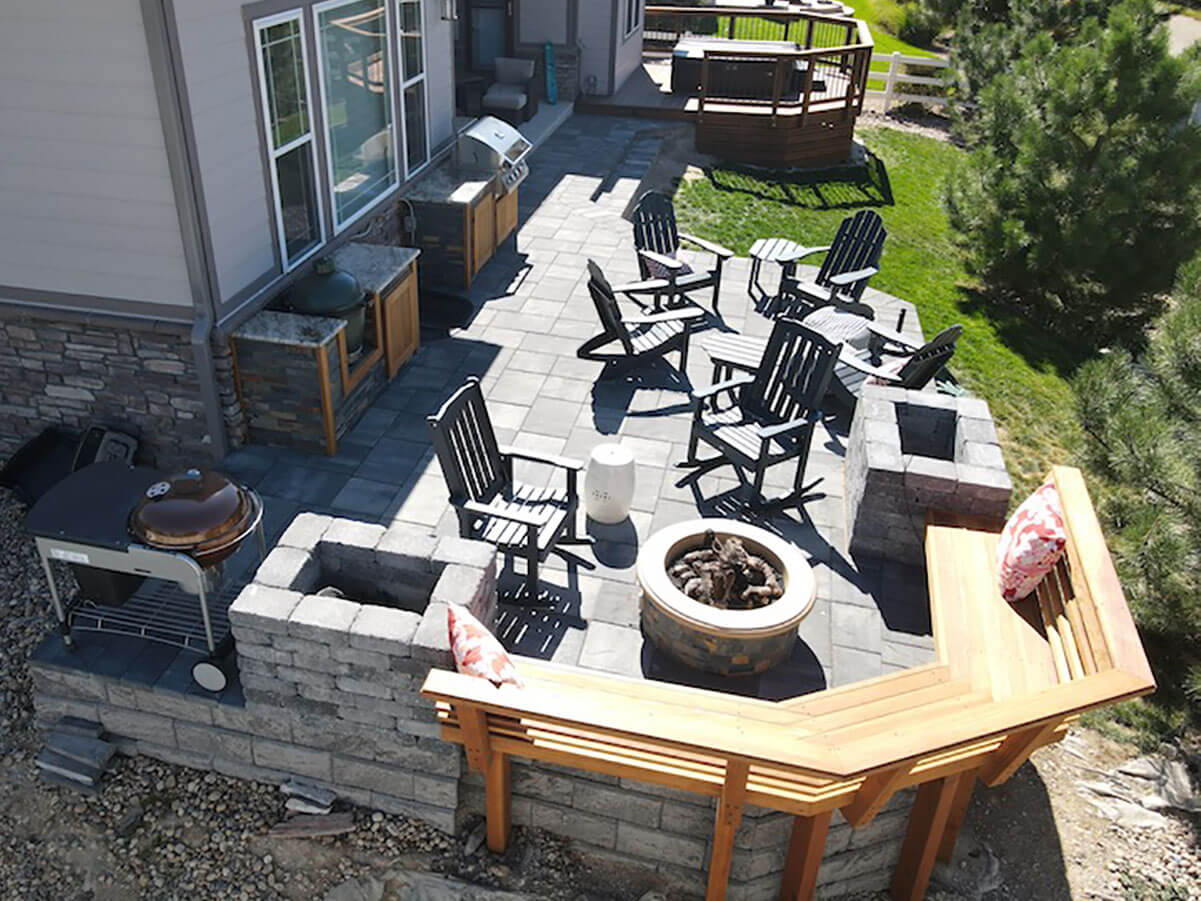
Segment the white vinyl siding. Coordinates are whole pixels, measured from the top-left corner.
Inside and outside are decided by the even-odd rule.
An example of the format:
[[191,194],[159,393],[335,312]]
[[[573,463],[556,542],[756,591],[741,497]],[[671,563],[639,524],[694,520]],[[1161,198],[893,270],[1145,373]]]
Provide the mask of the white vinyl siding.
[[83,5],[67,0],[44,0],[35,4],[7,4],[0,33],[0,143],[4,148],[0,172],[0,286],[189,307],[193,302],[140,7],[134,0],[95,0]]

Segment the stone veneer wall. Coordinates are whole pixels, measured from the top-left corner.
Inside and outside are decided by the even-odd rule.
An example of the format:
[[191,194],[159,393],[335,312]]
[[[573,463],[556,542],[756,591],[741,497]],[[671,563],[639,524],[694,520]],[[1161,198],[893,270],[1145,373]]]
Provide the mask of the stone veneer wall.
[[[156,691],[111,678],[33,663],[37,717],[46,724],[64,713],[98,720],[116,737],[123,754],[143,754],[177,764],[270,783],[296,775],[332,789],[355,804],[423,819],[451,833],[485,808],[482,777],[467,770],[461,748],[441,741],[432,703],[418,693],[430,666],[452,667],[446,632],[446,604],[465,604],[487,623],[495,614],[496,555],[492,546],[456,538],[436,538],[406,525],[383,527],[303,513],[297,518],[231,609],[246,706],[230,706],[203,697]],[[582,852],[610,864],[653,869],[690,892],[703,895],[714,816],[713,799],[654,785],[517,759],[513,763],[513,819],[573,838]],[[911,795],[903,792],[868,827],[854,832],[836,813],[820,876],[821,897],[886,888],[897,860]],[[785,814],[750,807],[737,834],[729,896],[734,901],[777,898],[792,820]],[[296,588],[342,573],[396,588],[398,600],[410,596],[410,586],[433,584],[428,606],[422,613],[305,594]]]
[[[65,316],[50,318],[24,310],[0,308],[0,461],[8,457],[47,426],[60,425],[77,431],[92,423],[137,431],[144,453],[162,468],[174,468],[197,459],[206,446],[207,430],[188,327],[153,323],[114,325],[73,320]],[[215,347],[216,367],[228,438],[233,446],[241,443],[243,428],[227,349]]]

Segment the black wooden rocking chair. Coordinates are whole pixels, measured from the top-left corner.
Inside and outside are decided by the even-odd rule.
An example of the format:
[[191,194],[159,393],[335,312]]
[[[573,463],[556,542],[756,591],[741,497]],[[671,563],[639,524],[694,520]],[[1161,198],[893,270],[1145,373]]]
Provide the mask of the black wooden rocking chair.
[[[734,255],[732,251],[721,245],[678,230],[672,199],[664,193],[652,192],[643,193],[633,210],[633,232],[642,279],[651,280],[664,279],[669,283],[664,289],[654,291],[656,308],[660,307],[660,296],[666,295],[669,305],[695,290],[709,287],[713,289],[713,311],[717,313],[723,264]],[[676,258],[682,242],[686,242],[710,253],[715,257],[715,266],[709,270],[695,271],[686,263]]]
[[802,281],[795,277],[795,259],[789,266],[772,309],[773,314],[799,318],[803,307],[831,305],[849,305],[858,312],[859,302],[872,276],[876,274],[887,234],[879,214],[870,210],[861,210],[841,222],[831,246],[808,249],[807,253],[828,251],[814,281]]
[[952,358],[963,329],[961,325],[952,325],[940,332],[923,345],[915,345],[898,333],[880,327],[871,323],[872,340],[867,350],[843,353],[835,366],[830,389],[835,398],[850,409],[854,409],[865,385],[871,380],[878,384],[912,390],[920,390],[930,383]]
[[[591,569],[592,565],[560,549],[559,544],[592,544],[591,537],[577,535],[578,474],[584,465],[567,458],[498,445],[477,377],[470,377],[428,420],[434,445],[458,519],[460,536],[491,542],[507,555],[522,556],[527,560],[526,590],[530,603],[538,597],[538,566],[553,551]],[[566,477],[565,490],[521,484],[513,479],[513,459],[532,461],[562,470]]]
[[[679,467],[699,467],[698,474],[728,463],[752,475],[750,503],[754,507],[786,507],[800,502],[803,497],[803,477],[815,427],[821,420],[821,402],[827,390],[841,348],[795,320],[783,319],[776,321],[759,369],[753,374],[744,373],[692,393],[694,413],[687,458]],[[767,467],[796,458],[797,462],[792,493],[770,501],[763,498],[763,483]],[[714,447],[720,456],[706,461],[696,460],[697,446],[702,441]],[[723,408],[716,402],[722,394],[728,394],[733,403]]]
[[[704,311],[694,306],[650,314],[622,317],[615,291],[598,265],[590,258],[587,263],[589,274],[588,288],[602,326],[602,333],[584,342],[577,351],[579,358],[603,361],[617,369],[663,356],[675,349],[680,353],[679,373],[686,375],[690,335],[694,326],[704,318]],[[613,344],[614,350],[605,353],[600,349]]]

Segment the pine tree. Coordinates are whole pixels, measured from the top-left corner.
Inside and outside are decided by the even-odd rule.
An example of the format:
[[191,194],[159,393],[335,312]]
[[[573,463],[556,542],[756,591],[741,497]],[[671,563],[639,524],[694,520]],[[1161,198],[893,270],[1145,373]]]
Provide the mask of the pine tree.
[[1201,702],[1201,413],[1201,259],[1181,272],[1174,308],[1154,324],[1145,353],[1137,359],[1125,350],[1116,350],[1083,366],[1075,381],[1078,412],[1083,428],[1085,462],[1105,488],[1096,494],[1126,592],[1145,636],[1165,651],[1155,663],[1167,689],[1185,687],[1196,703]]
[[1148,0],[1126,0],[1112,9],[1106,20],[1086,18],[1071,42],[1059,44],[1049,32],[1029,37],[1016,60],[980,91],[968,135],[973,150],[950,180],[946,196],[950,218],[967,253],[969,269],[983,281],[988,294],[1086,348],[1137,335],[1160,308],[1179,264],[1193,254],[1201,240],[1201,129],[1189,122],[1199,83],[1197,61],[1168,55],[1166,33]]

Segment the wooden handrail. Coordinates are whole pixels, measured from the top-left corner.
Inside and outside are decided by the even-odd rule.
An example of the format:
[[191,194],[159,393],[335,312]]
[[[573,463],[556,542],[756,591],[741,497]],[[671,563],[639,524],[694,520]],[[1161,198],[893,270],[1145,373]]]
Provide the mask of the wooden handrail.
[[847,17],[797,10],[769,9],[762,8],[753,10],[724,7],[683,7],[659,5],[645,7],[646,15],[685,16],[695,17],[702,16],[762,19],[789,22],[803,20],[846,26],[849,22],[862,21]]

